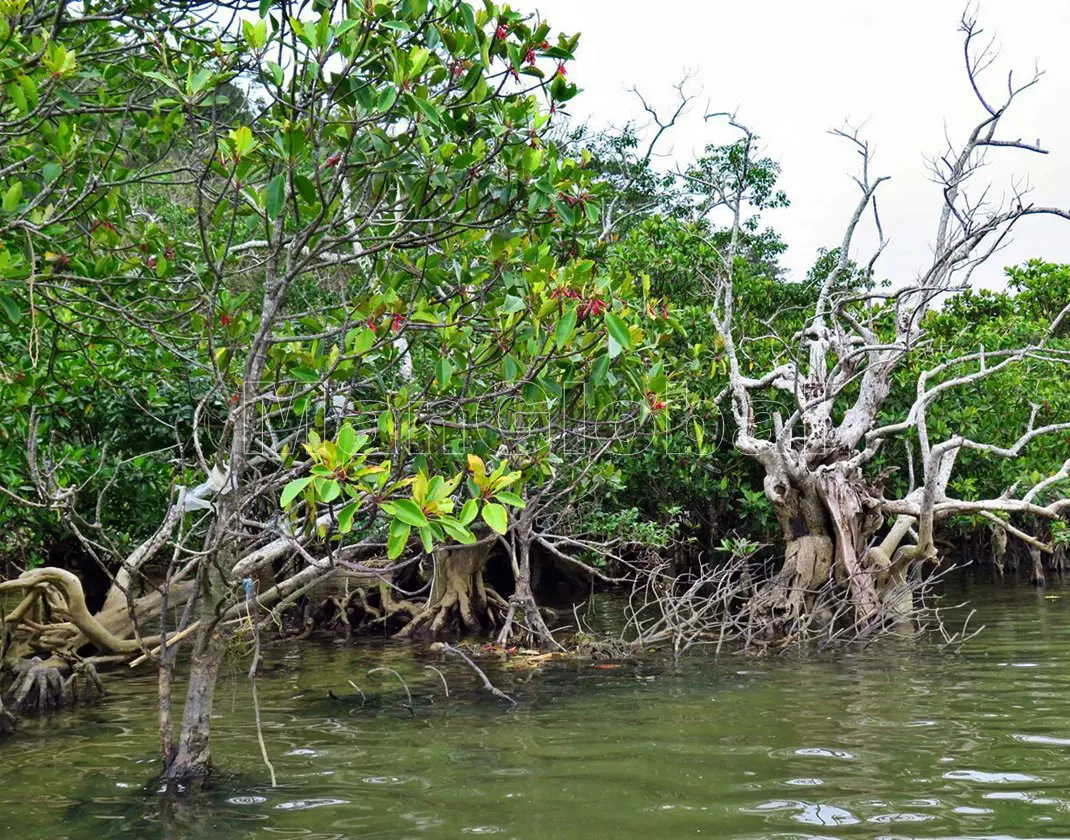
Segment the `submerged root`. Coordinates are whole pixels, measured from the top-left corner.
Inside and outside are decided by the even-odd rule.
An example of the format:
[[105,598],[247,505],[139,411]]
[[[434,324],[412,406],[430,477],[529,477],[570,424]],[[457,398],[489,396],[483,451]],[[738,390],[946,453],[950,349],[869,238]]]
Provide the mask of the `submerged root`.
[[12,734],[16,728],[17,722],[15,717],[5,709],[2,697],[0,697],[0,738]]
[[38,656],[16,667],[17,678],[12,694],[12,706],[16,711],[33,714],[44,714],[69,705],[70,697],[67,683],[57,665],[43,661]]
[[74,702],[87,703],[100,699],[105,695],[106,691],[94,665],[90,662],[78,662],[74,666],[70,675],[64,683],[67,694]]

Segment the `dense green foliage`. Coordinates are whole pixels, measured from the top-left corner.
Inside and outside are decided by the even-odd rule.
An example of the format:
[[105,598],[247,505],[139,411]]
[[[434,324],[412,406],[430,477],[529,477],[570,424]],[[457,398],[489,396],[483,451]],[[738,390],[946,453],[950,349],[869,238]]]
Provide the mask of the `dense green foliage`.
[[[2,117],[11,139],[0,153],[4,175],[0,262],[0,399],[8,419],[0,433],[0,483],[19,498],[38,498],[27,454],[32,448],[52,487],[73,490],[74,515],[122,550],[153,531],[176,484],[193,485],[226,450],[236,414],[248,403],[282,447],[266,487],[289,508],[315,509],[347,498],[344,533],[372,497],[389,516],[363,524],[400,554],[412,525],[428,546],[451,537],[470,541],[471,512],[429,522],[419,495],[459,488],[471,456],[516,476],[501,500],[515,508],[550,495],[559,509],[543,511],[572,532],[662,542],[667,528],[711,548],[731,532],[768,542],[774,531],[755,465],[736,452],[723,402],[728,363],[709,315],[710,287],[731,234],[709,214],[720,193],[746,179],[751,216],[744,220],[735,281],[745,371],[763,371],[792,356],[782,339],[801,329],[838,252],[820,253],[808,278],[787,278],[779,262],[786,244],[760,221],[762,210],[786,205],[774,160],[749,160],[740,144],[708,148],[678,177],[655,169],[633,126],[616,135],[583,131],[555,141],[554,113],[577,93],[567,67],[577,43],[506,7],[408,0],[310,7],[285,19],[268,3],[242,10],[241,24],[224,31],[181,21],[189,7],[149,4],[163,38],[121,9],[48,32],[41,9],[21,5],[5,18]],[[918,372],[983,345],[993,351],[1036,339],[1070,295],[1066,267],[1034,263],[1011,270],[1007,291],[954,296],[926,319],[927,341],[898,372],[888,418],[908,405]],[[961,389],[941,399],[931,422],[940,433],[967,427],[988,440],[1027,423],[1034,403],[1041,418],[1065,416],[1070,400],[1066,386],[1036,359],[1008,371],[981,393]],[[1064,459],[1065,441],[1055,436],[1031,446],[1022,460],[992,461],[974,453],[955,488],[964,499],[997,495],[1022,476],[1045,474]],[[23,564],[66,530],[56,509],[29,507],[0,496],[1,551]],[[899,482],[908,468],[901,452],[887,452],[875,466],[897,468]],[[267,306],[278,308],[266,345],[257,344]],[[425,512],[398,519],[398,494]],[[266,352],[255,383],[247,379],[254,354]],[[269,286],[284,274],[285,298],[273,301]],[[508,527],[494,507],[484,522],[498,531]]]

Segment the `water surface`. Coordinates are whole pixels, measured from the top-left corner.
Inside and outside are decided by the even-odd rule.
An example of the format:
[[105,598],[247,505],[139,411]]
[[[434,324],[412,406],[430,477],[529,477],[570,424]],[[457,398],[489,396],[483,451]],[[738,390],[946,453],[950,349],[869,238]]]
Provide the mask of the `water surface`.
[[[493,680],[520,701],[515,708],[478,690],[478,681],[461,663],[399,645],[286,644],[272,649],[259,688],[265,733],[280,785],[272,790],[256,744],[248,685],[239,662],[219,690],[215,759],[228,771],[206,796],[176,805],[157,795],[149,783],[157,769],[153,674],[108,675],[111,694],[103,704],[34,723],[0,747],[0,838],[180,838],[184,840],[314,838],[456,838],[484,834],[525,840],[676,837],[765,838],[1070,838],[1070,594],[986,586],[971,591],[984,632],[956,656],[911,642],[811,662],[693,657],[678,667],[653,661],[610,668],[578,663],[554,666],[538,675],[487,668]],[[374,667],[396,668],[411,688],[412,704],[397,678]],[[426,664],[440,668],[451,690],[448,699],[440,678]]]

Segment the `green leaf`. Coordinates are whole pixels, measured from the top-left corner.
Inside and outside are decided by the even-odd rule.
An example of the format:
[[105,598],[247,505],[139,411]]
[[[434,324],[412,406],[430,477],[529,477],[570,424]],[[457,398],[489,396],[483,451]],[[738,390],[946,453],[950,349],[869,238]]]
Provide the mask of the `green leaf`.
[[284,176],[281,172],[269,182],[266,193],[266,211],[268,219],[273,220],[277,219],[282,210],[285,193],[285,180]]
[[403,552],[408,540],[411,530],[410,525],[396,519],[390,524],[387,548],[387,555],[389,560],[397,559]]
[[240,126],[236,129],[232,130],[230,133],[236,156],[240,158],[245,156],[255,150],[259,145],[248,126]]
[[608,340],[608,346],[607,355],[609,359],[613,359],[620,355],[622,348],[620,344],[614,339],[612,335],[609,335]]
[[563,60],[574,60],[573,52],[561,47],[555,46],[549,48],[541,53],[543,56]]
[[349,533],[352,528],[352,524],[355,514],[360,509],[360,502],[356,501],[352,501],[344,506],[339,512],[337,518],[339,532],[343,534]]
[[443,356],[438,361],[435,371],[436,381],[440,389],[446,389],[451,381],[453,370],[453,366],[449,359]]
[[304,477],[289,482],[284,488],[280,497],[280,504],[285,510],[292,502],[312,481],[313,477]]
[[298,193],[305,202],[309,204],[313,204],[317,202],[318,196],[314,185],[308,177],[299,174],[294,176],[294,184]]
[[611,313],[606,313],[605,318],[606,325],[610,336],[622,349],[627,350],[631,348],[631,338],[629,329],[619,317]]
[[378,110],[382,112],[390,110],[396,101],[397,97],[397,90],[393,87],[386,87],[380,94],[378,98]]
[[415,96],[411,97],[417,107],[430,122],[437,126],[442,126],[442,121],[441,114],[433,105],[426,100]]
[[0,295],[0,307],[8,319],[13,323],[18,323],[21,317],[21,311],[14,299],[6,295]]
[[433,535],[429,527],[418,528],[418,532],[423,546],[426,553],[431,554],[434,549],[434,540]]
[[62,175],[62,168],[59,164],[52,162],[45,164],[42,169],[42,175],[45,183],[50,184]]
[[479,502],[475,499],[469,499],[462,508],[459,518],[462,525],[467,526],[477,517],[479,508]]
[[557,348],[560,352],[568,344],[575,330],[577,321],[577,311],[575,307],[569,308],[559,322],[555,331],[555,340]]
[[336,441],[337,446],[340,452],[348,458],[351,458],[357,450],[356,443],[357,437],[356,433],[351,424],[345,423],[339,431]]
[[526,304],[522,298],[512,295],[507,295],[502,308],[502,312],[505,314],[512,314],[526,308]]
[[336,480],[332,479],[330,480],[323,480],[317,483],[317,493],[319,500],[325,503],[331,502],[338,498],[341,493],[341,484]]
[[354,342],[353,349],[353,353],[360,354],[366,353],[375,343],[376,339],[376,333],[370,328],[364,328],[357,336]]
[[12,213],[17,209],[22,197],[23,189],[22,181],[15,181],[4,193],[2,201],[2,207],[5,212]]
[[476,35],[478,30],[476,24],[473,8],[467,3],[460,3],[460,11],[464,21],[465,27],[471,35]]
[[495,494],[495,498],[508,505],[520,509],[524,509],[527,505],[520,496],[510,491],[500,491]]
[[456,521],[445,518],[437,520],[442,527],[453,539],[462,544],[469,545],[473,544],[478,541],[474,534],[467,528]]
[[412,49],[409,55],[410,72],[413,78],[419,76],[427,62],[430,56],[430,50],[417,46]]
[[598,357],[592,367],[590,378],[593,385],[601,385],[605,380],[610,363],[610,357],[607,353]]
[[490,528],[500,535],[504,535],[508,529],[508,516],[506,510],[502,505],[494,503],[488,503],[483,506],[481,513],[483,519]]
[[429,524],[425,515],[419,506],[413,501],[409,499],[401,499],[394,502],[394,506],[396,511],[395,515],[397,519],[415,527],[425,527]]

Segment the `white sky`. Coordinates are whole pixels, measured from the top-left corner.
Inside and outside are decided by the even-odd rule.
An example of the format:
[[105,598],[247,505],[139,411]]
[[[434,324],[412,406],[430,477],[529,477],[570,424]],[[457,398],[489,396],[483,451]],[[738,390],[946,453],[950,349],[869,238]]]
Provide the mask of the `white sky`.
[[[557,31],[583,33],[576,59],[568,73],[583,91],[572,104],[572,114],[597,126],[641,118],[643,112],[628,88],[637,85],[650,102],[671,107],[675,94],[672,87],[688,69],[696,74],[690,89],[697,94],[690,115],[663,147],[673,158],[685,161],[709,142],[726,142],[732,136],[700,119],[706,110],[737,111],[740,119],[761,135],[766,152],[783,165],[781,184],[793,202],[790,208],[765,214],[766,221],[781,232],[790,247],[784,261],[796,279],[805,273],[820,246],[837,246],[858,195],[852,179],[857,157],[847,143],[826,133],[848,121],[866,124],[864,132],[876,152],[874,172],[893,176],[880,190],[882,220],[890,242],[877,273],[898,283],[911,279],[928,254],[940,203],[939,190],[926,178],[925,157],[942,151],[945,124],[953,138],[963,136],[980,115],[963,70],[962,41],[956,27],[964,6],[962,0],[745,0],[519,0],[518,5],[538,10]],[[1045,157],[1007,150],[994,156],[987,177],[1001,189],[1011,176],[1028,177],[1036,204],[1070,205],[1070,0],[984,0],[979,11],[986,38],[995,34],[1001,53],[985,79],[994,100],[1005,90],[1008,69],[1024,80],[1037,63],[1045,73],[1041,83],[1019,99],[1003,124],[1003,137],[1039,140],[1051,153]],[[1034,257],[1070,263],[1070,223],[1034,218],[1018,226],[1013,244],[974,278],[984,285],[1000,285],[1003,266]]]

